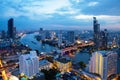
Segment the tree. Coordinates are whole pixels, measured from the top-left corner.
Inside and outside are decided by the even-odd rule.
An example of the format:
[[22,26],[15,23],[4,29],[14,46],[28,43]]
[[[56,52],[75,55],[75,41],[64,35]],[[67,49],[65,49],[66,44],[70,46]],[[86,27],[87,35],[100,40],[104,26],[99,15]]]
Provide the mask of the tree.
[[81,61],[77,64],[79,64],[81,69],[83,69],[87,66],[86,65],[83,61]]
[[40,71],[43,72],[45,75],[45,79],[48,80],[52,80],[56,78],[57,77],[55,77],[58,72],[59,74],[59,71],[58,70],[53,68],[53,69],[48,70],[48,71],[43,69],[43,70]]

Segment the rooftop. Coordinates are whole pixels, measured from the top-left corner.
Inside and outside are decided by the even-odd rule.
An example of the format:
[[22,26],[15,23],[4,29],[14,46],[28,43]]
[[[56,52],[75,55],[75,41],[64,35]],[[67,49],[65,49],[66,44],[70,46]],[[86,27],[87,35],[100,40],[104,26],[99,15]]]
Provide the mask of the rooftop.
[[111,51],[96,51],[99,53],[103,55],[104,57],[107,56],[111,53],[112,54],[117,52]]
[[68,60],[65,58],[59,58],[56,60],[62,63],[67,63],[71,61],[69,60]]
[[39,65],[46,64],[47,63],[51,63],[49,61],[45,60],[41,60],[40,62],[39,60]]

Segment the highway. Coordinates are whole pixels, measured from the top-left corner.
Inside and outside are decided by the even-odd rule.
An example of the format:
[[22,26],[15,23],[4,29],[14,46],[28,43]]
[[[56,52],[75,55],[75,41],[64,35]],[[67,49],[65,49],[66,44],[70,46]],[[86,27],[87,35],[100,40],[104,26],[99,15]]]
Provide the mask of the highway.
[[101,78],[92,74],[86,72],[81,70],[72,69],[73,73],[74,72],[79,76],[85,79],[86,80],[101,80]]
[[77,50],[78,48],[87,47],[85,46],[90,46],[94,45],[94,42],[90,41],[87,43],[84,42],[78,45],[72,46],[74,47],[69,47],[62,49],[62,53],[67,52],[65,51]]

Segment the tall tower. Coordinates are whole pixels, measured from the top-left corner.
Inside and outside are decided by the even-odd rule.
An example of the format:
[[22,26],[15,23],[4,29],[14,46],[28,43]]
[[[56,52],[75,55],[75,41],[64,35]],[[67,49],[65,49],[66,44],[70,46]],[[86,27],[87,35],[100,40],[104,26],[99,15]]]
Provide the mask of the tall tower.
[[96,18],[97,17],[93,17],[93,24],[94,34],[94,38],[95,48],[98,49],[99,47],[100,35],[100,24],[98,24],[98,22]]
[[20,66],[19,70],[20,68],[20,73],[24,73],[26,75],[30,78],[35,75],[35,74],[39,72],[39,60],[37,56],[37,53],[34,51],[30,51],[30,54],[21,55],[19,58],[19,68]]
[[39,33],[40,38],[41,40],[45,40],[46,38],[46,32],[47,31],[43,30],[43,28],[40,28]]
[[73,44],[75,41],[75,36],[74,31],[68,31],[67,33],[67,37],[68,43]]
[[108,33],[106,28],[103,32],[102,30],[101,33],[100,38],[101,36],[100,40],[101,38],[100,42],[101,41],[100,47],[103,49],[107,49],[108,37]]
[[106,28],[104,31],[104,36],[105,42],[104,47],[105,45],[105,49],[107,49],[108,39],[108,32]]
[[6,32],[3,30],[1,33],[1,38],[4,39],[6,38]]
[[112,51],[98,51],[93,53],[91,58],[89,62],[89,72],[96,73],[100,75],[102,79],[103,80],[107,80],[107,79],[110,75],[118,73],[117,72],[117,53]]
[[17,37],[16,36],[17,30],[16,32],[16,27],[13,27],[13,38]]
[[59,31],[58,38],[58,47],[61,47],[62,41],[62,31]]
[[14,36],[14,22],[13,18],[12,18],[8,20],[8,38],[12,38],[13,40]]

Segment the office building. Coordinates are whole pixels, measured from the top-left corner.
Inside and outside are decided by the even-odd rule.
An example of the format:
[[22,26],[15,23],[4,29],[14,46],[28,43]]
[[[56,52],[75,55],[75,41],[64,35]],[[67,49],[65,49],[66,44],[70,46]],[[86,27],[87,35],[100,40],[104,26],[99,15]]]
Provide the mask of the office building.
[[[54,40],[56,36],[56,34],[53,30],[52,32],[51,30],[50,35],[51,40]],[[46,36],[47,36],[47,35],[46,34]]]
[[48,30],[46,30],[46,35],[45,33],[46,39],[50,39],[51,37],[50,31]]
[[48,70],[52,68],[52,63],[46,60],[41,60],[39,63],[39,70],[45,69],[43,70]]
[[93,32],[94,36],[94,41],[95,45],[94,45],[96,50],[97,49],[98,49],[100,45],[99,41],[100,43],[100,24],[98,24],[98,22],[96,18],[97,17],[93,17],[93,26],[94,34]]
[[38,59],[36,51],[30,51],[30,54],[25,54],[20,56],[19,59],[19,65],[20,73],[22,73],[26,75],[30,78],[35,75],[37,75],[35,74],[39,72],[39,59]]
[[54,59],[53,66],[54,68],[59,70],[61,72],[69,72],[71,70],[72,66],[72,65],[71,61],[64,58],[59,58],[55,60]]
[[58,47],[61,47],[62,41],[62,31],[60,31],[58,35]]
[[46,31],[41,29],[40,28],[39,35],[41,40],[44,41],[46,38]]
[[4,39],[6,38],[6,32],[3,30],[1,33],[1,38]]
[[40,28],[39,32],[40,34],[42,30],[43,32],[43,28]]
[[67,43],[70,44],[74,44],[75,40],[75,36],[74,31],[68,31],[67,33],[67,37],[66,37],[67,39]]
[[120,49],[120,37],[118,41],[119,47]]
[[13,18],[12,18],[8,20],[8,38],[9,38],[13,39],[14,37],[14,22]]
[[100,47],[102,49],[107,49],[108,39],[108,33],[106,28],[104,31],[101,31],[100,38],[100,44],[101,42]]
[[93,53],[91,58],[89,62],[89,72],[94,73],[96,73],[100,75],[102,79],[103,80],[107,80],[107,79],[110,75],[118,73],[117,72],[117,53],[112,51],[98,51]]
[[17,27],[13,27],[13,38],[16,38],[16,32],[17,34],[16,28]]

